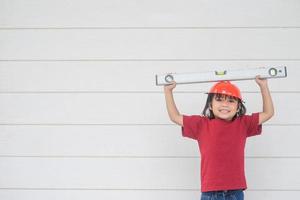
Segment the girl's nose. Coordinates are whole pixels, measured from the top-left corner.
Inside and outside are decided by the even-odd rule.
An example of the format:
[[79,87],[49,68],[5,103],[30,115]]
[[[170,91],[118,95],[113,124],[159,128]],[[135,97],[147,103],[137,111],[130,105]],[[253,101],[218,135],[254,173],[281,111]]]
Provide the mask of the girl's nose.
[[220,103],[223,105],[228,105],[228,101],[226,100],[224,100]]

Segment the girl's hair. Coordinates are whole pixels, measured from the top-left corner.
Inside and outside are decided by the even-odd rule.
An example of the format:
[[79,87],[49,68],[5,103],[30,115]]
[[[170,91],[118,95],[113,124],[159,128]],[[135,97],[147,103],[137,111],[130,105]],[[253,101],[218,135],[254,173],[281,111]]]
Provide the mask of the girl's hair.
[[[214,119],[215,117],[211,109],[208,109],[211,107],[213,98],[214,98],[216,94],[217,98],[221,98],[227,95],[222,94],[219,94],[209,93],[206,102],[206,104],[203,110],[202,114],[210,119]],[[230,97],[238,101],[238,106],[236,115],[233,118],[233,120],[237,117],[245,115],[246,111],[246,108],[241,99],[234,97]]]

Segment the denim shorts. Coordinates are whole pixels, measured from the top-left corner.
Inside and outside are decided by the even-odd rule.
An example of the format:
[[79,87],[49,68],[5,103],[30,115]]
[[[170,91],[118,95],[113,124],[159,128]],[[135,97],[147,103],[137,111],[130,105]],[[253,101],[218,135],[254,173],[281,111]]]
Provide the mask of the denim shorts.
[[206,192],[202,192],[201,196],[201,200],[244,200],[244,193],[242,189],[238,190],[230,190],[218,191]]

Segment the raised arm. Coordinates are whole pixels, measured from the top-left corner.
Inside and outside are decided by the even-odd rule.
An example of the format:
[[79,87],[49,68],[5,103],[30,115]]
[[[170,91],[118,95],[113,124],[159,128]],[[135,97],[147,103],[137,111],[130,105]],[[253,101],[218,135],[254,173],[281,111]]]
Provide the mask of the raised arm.
[[271,96],[268,85],[267,79],[261,79],[258,75],[255,80],[258,85],[259,85],[262,97],[263,103],[263,111],[259,113],[259,124],[261,124],[265,122],[271,118],[274,114],[274,108]]
[[179,112],[176,106],[173,96],[173,90],[176,86],[176,84],[174,81],[173,84],[165,86],[164,87],[164,91],[165,95],[166,105],[168,113],[170,120],[177,124],[181,126],[183,126],[183,117]]

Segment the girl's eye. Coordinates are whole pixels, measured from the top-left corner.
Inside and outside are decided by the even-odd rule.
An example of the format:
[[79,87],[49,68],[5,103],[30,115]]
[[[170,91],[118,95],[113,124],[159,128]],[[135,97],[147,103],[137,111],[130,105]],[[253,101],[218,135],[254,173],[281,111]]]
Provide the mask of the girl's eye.
[[235,100],[233,99],[229,99],[230,104],[231,103],[235,103]]
[[217,101],[221,101],[223,100],[219,97],[216,97],[215,100]]

